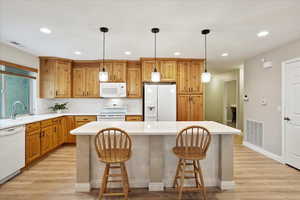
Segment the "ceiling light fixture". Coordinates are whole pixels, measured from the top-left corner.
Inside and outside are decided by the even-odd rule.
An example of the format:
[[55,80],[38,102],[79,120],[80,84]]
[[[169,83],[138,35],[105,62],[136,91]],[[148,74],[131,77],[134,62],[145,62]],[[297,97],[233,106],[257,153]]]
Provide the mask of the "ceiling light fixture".
[[51,30],[45,27],[41,27],[43,28],[40,28],[40,32],[47,34],[51,34],[53,32]]
[[265,37],[270,34],[268,33],[270,32],[263,30],[265,31],[261,31],[258,33],[257,34],[258,37]]
[[125,51],[124,54],[127,55],[131,55],[131,52],[129,51]]
[[177,56],[181,55],[181,53],[179,52],[174,52],[174,55]]
[[224,53],[223,52],[222,57],[226,57],[230,54],[227,53]]
[[[103,51],[102,64],[102,71],[99,72],[99,80],[104,82],[107,81],[108,81],[108,73],[109,72],[105,71],[105,64],[104,66],[105,58],[105,33],[109,32],[108,31],[108,28],[106,27],[100,27],[100,32],[104,33],[103,34],[103,49],[102,53]],[[101,65],[100,63],[100,67],[101,69]]]
[[204,68],[205,69],[203,73],[201,75],[201,80],[203,83],[207,83],[210,82],[211,78],[211,72],[210,74],[207,70],[207,42],[206,35],[210,33],[210,30],[209,29],[205,29],[203,30],[202,31],[202,35],[204,35],[205,39],[205,53]]
[[154,33],[154,69],[152,73],[151,74],[151,81],[154,82],[160,82],[160,72],[157,71],[157,66],[156,51],[156,35],[159,31],[159,28],[153,28],[152,27],[151,32]]
[[83,54],[79,51],[75,51],[74,54],[79,55]]

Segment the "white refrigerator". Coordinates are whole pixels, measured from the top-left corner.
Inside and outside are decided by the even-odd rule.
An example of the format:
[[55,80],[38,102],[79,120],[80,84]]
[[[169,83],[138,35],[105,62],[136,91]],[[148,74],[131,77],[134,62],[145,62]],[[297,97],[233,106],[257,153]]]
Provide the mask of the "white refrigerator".
[[144,87],[144,120],[147,121],[176,121],[176,84],[145,84]]

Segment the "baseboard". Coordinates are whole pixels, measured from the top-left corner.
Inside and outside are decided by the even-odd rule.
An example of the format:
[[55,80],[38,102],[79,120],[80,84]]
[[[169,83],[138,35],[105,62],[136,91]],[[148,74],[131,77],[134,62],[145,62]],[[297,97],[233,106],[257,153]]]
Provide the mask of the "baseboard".
[[15,172],[0,180],[0,184],[3,184],[16,176],[21,173],[21,170],[19,170],[15,171]]
[[91,187],[90,183],[76,183],[75,186],[75,191],[78,192],[90,192]]
[[164,183],[162,182],[150,182],[148,186],[149,191],[164,191]]
[[235,187],[235,182],[233,181],[219,181],[219,184],[218,185],[221,190],[233,190]]
[[284,162],[281,156],[276,155],[263,149],[262,148],[257,146],[245,141],[243,141],[243,145],[257,152],[262,154],[267,157],[283,164],[284,164]]

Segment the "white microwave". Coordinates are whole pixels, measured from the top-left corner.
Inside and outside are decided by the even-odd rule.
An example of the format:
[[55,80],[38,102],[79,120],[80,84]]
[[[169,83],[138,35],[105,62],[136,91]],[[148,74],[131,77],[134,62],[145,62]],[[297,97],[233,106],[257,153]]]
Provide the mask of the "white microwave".
[[105,83],[101,82],[100,85],[100,97],[109,98],[115,98],[122,97],[126,97],[126,83]]

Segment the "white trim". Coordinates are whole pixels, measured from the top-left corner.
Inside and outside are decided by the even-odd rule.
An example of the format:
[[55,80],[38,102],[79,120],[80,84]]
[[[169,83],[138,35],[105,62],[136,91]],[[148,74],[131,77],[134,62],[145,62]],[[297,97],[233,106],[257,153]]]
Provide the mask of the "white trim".
[[164,191],[164,183],[162,182],[150,182],[148,185],[148,190],[151,191]]
[[221,190],[231,190],[235,189],[235,182],[233,181],[219,181],[219,184],[218,185]]
[[288,60],[282,62],[281,71],[281,124],[282,142],[282,154],[281,152],[282,158],[282,162],[285,163],[286,163],[286,158],[285,141],[286,141],[285,136],[286,136],[285,131],[285,123],[284,119],[285,115],[285,92],[286,82],[285,84],[286,78],[286,64],[289,64],[295,62],[300,62],[300,58],[296,58]]
[[75,186],[75,191],[78,192],[90,192],[91,188],[91,187],[90,183],[76,183]]
[[272,153],[263,149],[248,142],[244,141],[243,140],[243,145],[259,153],[264,155],[269,158],[279,162],[283,164],[284,164],[282,157]]

